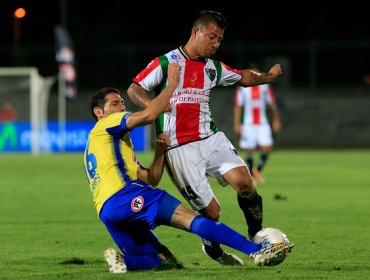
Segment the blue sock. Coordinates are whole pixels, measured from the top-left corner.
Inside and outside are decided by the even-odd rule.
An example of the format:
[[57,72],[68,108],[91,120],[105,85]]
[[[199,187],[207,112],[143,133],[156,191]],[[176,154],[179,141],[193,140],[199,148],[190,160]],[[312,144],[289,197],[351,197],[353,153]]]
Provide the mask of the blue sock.
[[122,256],[124,260],[128,270],[148,270],[158,266],[162,264],[163,262],[164,261],[155,256],[147,256],[149,255],[143,256],[139,256],[125,255],[123,256]]
[[200,215],[195,217],[190,226],[190,231],[205,239],[217,242],[225,245],[240,251],[248,255],[257,251],[261,249],[262,245],[250,241],[245,237],[229,227],[222,223],[216,222],[212,220],[208,219]]

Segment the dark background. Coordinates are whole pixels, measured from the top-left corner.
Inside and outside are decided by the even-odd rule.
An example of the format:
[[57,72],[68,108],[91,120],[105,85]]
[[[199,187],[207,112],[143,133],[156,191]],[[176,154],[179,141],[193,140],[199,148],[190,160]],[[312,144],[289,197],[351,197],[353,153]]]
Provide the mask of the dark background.
[[[124,96],[131,79],[155,57],[186,43],[190,35],[193,19],[201,9],[220,10],[227,18],[230,24],[225,33],[224,40],[215,57],[234,68],[246,68],[250,62],[258,62],[264,72],[275,63],[282,63],[284,73],[274,84],[283,121],[283,131],[276,140],[279,147],[370,147],[370,116],[369,112],[370,96],[370,10],[368,1],[349,1],[342,3],[323,1],[298,1],[294,3],[263,1],[208,1],[156,2],[101,1],[97,2],[70,0],[0,0],[0,67],[15,66],[36,66],[43,77],[57,75],[58,68],[55,58],[54,26],[60,25],[67,28],[75,48],[78,91],[77,99],[67,105],[67,116],[69,120],[91,119],[86,106],[92,93],[103,86],[112,86],[121,90],[129,108],[134,105]],[[232,129],[232,118],[224,116],[232,116],[233,103],[230,94],[234,91],[229,88],[216,89],[211,104],[218,125],[236,145],[236,139]],[[28,11],[20,26],[21,37],[17,45],[14,39],[13,12],[20,5]],[[49,119],[57,119],[58,106],[56,94],[51,94],[48,109]]]
[[[146,3],[139,1],[99,1],[95,3],[88,1],[61,0],[57,1],[3,0],[0,4],[0,52],[0,66],[37,66],[43,76],[53,75],[57,70],[54,55],[54,41],[53,28],[57,25],[63,25],[70,34],[75,48],[79,86],[99,86],[105,83],[126,85],[151,59],[183,44],[188,40],[193,20],[197,13],[203,9],[211,9],[223,12],[230,24],[220,49],[215,57],[236,68],[244,68],[252,61],[262,62],[265,68],[281,58],[288,62],[289,78],[288,86],[364,85],[365,76],[370,73],[370,11],[368,2],[352,1],[340,4],[334,2],[298,1],[293,5],[284,2],[248,1],[237,2],[219,1],[199,1],[169,2],[153,1]],[[21,21],[20,51],[16,59],[12,50],[14,44],[13,11],[20,6],[26,8],[27,14]]]
[[225,39],[230,40],[249,40],[268,41],[334,39],[346,40],[368,38],[370,33],[369,8],[369,1],[347,1],[343,4],[325,1],[298,1],[294,4],[288,4],[283,1],[269,3],[264,1],[241,1],[242,4],[236,2],[218,1],[199,1],[171,2],[151,1],[145,4],[141,1],[98,1],[94,3],[88,1],[56,0],[52,1],[36,0],[2,0],[0,4],[1,20],[1,44],[12,43],[12,13],[17,7],[22,6],[27,10],[27,16],[23,19],[22,28],[22,43],[52,43],[52,26],[64,23],[76,41],[92,41],[99,40],[109,44],[118,43],[184,42],[188,37],[193,19],[198,12],[203,9],[211,9],[220,11],[226,16],[230,23],[230,27],[227,31]]

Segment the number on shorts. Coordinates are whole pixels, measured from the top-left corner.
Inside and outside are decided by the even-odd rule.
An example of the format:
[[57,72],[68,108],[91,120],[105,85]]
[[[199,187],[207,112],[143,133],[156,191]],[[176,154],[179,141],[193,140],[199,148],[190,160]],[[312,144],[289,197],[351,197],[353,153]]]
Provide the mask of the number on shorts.
[[185,186],[185,187],[181,189],[181,192],[184,197],[189,201],[190,201],[197,198],[198,197],[194,191],[192,190],[190,186]]

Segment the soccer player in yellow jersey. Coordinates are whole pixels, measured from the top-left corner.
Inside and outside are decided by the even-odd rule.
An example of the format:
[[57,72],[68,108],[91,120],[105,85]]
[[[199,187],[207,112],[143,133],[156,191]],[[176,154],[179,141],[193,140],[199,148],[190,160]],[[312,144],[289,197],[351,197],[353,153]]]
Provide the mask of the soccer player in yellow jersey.
[[159,182],[163,172],[164,154],[170,143],[170,139],[166,134],[161,134],[156,141],[156,150],[153,162],[149,168],[145,168],[136,161],[129,132],[135,127],[145,125],[154,121],[160,113],[164,111],[179,81],[180,73],[180,66],[176,63],[171,63],[168,68],[168,81],[166,86],[158,96],[142,111],[132,113],[127,111],[123,100],[117,90],[113,88],[103,88],[92,97],[90,107],[92,114],[97,121],[89,136],[84,155],[84,165],[93,200],[100,219],[104,224],[121,252],[121,254],[110,248],[104,252],[112,273],[124,273],[128,270],[143,270],[163,266],[180,268],[181,266],[166,247],[160,242],[153,230],[160,225],[170,226],[194,233],[203,238],[215,241],[238,250],[250,256],[256,265],[273,265],[276,259],[286,255],[292,247],[291,243],[282,243],[261,245],[250,241],[242,235],[225,225],[206,218],[186,208],[180,201],[163,190],[155,187]]

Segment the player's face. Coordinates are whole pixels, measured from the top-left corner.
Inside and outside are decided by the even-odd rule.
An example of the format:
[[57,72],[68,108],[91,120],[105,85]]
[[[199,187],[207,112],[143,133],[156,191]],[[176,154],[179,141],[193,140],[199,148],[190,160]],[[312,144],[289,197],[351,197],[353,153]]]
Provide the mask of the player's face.
[[219,47],[224,35],[224,30],[220,28],[217,24],[210,22],[206,28],[203,31],[199,30],[197,34],[198,50],[200,56],[205,58],[209,58],[213,56],[216,52]]
[[124,101],[119,94],[115,93],[110,93],[106,95],[105,100],[104,108],[103,113],[103,117],[106,117],[113,113],[122,112],[124,112],[126,109],[124,102]]

